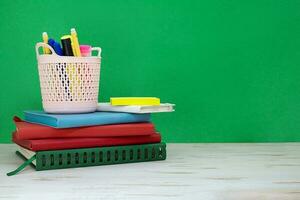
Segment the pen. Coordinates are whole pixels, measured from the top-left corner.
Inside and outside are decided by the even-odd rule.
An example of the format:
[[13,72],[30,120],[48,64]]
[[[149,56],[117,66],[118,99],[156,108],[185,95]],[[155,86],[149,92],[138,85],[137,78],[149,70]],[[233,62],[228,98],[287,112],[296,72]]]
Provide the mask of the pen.
[[[48,44],[48,36],[46,32],[43,32],[42,34],[43,42],[47,44]],[[44,47],[43,46],[43,50],[44,54],[50,54],[50,50],[48,48]]]
[[55,53],[61,56],[63,55],[63,53],[62,49],[60,45],[61,44],[52,39],[49,39],[48,42],[49,45],[54,49]]
[[80,47],[79,44],[76,30],[74,29],[76,28],[72,28],[71,31],[71,39],[72,45],[74,56],[81,57]]

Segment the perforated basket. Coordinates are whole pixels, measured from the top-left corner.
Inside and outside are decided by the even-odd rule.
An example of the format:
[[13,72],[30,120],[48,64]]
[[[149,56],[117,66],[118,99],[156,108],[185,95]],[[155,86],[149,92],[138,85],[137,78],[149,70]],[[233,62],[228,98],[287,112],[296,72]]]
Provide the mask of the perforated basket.
[[[52,113],[77,113],[92,112],[96,110],[98,101],[98,96],[100,75],[101,53],[101,48],[97,47],[93,47],[92,50],[98,52],[96,56],[86,57],[82,57],[60,56],[56,54],[52,47],[45,43],[36,43],[36,50],[38,65],[39,77],[41,90],[43,109],[44,107],[45,112]],[[39,54],[39,47],[48,47],[53,54]]]

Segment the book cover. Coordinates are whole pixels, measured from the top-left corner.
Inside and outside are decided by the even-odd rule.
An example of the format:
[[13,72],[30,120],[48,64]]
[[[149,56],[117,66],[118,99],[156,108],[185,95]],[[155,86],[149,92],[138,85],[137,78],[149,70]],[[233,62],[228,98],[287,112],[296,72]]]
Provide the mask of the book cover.
[[15,135],[16,139],[20,140],[37,139],[62,138],[82,138],[105,137],[113,137],[132,136],[149,135],[155,133],[155,126],[151,123],[143,123],[145,122],[137,123],[107,125],[91,126],[85,127],[69,128],[59,129],[47,126],[36,124],[26,122],[17,117],[14,117],[14,121],[16,126],[16,131]]
[[138,105],[120,106],[114,106],[109,103],[98,103],[97,111],[116,112],[138,113],[153,113],[166,112],[170,112],[174,111],[173,106],[174,108],[174,104],[172,104],[166,103],[155,106],[143,105]]
[[149,135],[144,136],[126,137],[117,137],[95,138],[67,138],[47,139],[25,140],[20,140],[15,137],[15,133],[13,133],[13,142],[29,150],[35,151],[52,150],[59,150],[66,149],[81,148],[100,147],[109,146],[132,145],[136,144],[159,143],[161,140],[161,136],[157,133]]
[[79,114],[48,114],[42,111],[24,111],[25,121],[33,123],[40,124],[57,128],[70,128],[75,127],[94,126],[99,125],[116,124],[129,123],[142,122],[146,122],[150,121],[150,114],[134,114],[130,113],[108,112],[98,112]]
[[118,164],[141,162],[154,161],[165,160],[167,155],[166,150],[166,143],[152,143],[148,144],[120,146],[119,146],[88,148],[61,150],[31,151],[23,148],[19,146],[19,150],[16,151],[16,154],[20,157],[26,161],[16,169],[6,174],[9,176],[15,175],[23,170],[26,166],[30,165],[38,171],[45,170],[59,169],[81,167]]

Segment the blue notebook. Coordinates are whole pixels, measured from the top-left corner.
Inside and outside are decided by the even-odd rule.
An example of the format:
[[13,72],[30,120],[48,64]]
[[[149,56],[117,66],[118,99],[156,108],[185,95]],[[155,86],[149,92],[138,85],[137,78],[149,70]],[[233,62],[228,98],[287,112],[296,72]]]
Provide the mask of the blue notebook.
[[79,114],[48,114],[44,112],[40,111],[24,111],[25,121],[38,124],[49,126],[56,128],[68,128],[77,127],[90,126],[101,125],[114,124],[127,123],[142,122],[146,122],[150,121],[150,114],[135,114],[129,113],[107,112],[99,112]]

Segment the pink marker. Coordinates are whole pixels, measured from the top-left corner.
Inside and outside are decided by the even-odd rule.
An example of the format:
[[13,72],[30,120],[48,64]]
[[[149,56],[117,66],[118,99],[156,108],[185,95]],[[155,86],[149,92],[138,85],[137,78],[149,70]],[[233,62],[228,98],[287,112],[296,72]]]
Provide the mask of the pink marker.
[[92,51],[92,47],[88,45],[80,45],[80,51],[82,56],[85,57],[92,56],[92,53],[91,55]]

